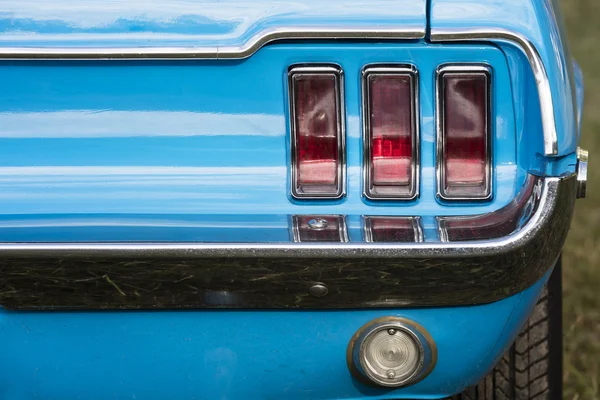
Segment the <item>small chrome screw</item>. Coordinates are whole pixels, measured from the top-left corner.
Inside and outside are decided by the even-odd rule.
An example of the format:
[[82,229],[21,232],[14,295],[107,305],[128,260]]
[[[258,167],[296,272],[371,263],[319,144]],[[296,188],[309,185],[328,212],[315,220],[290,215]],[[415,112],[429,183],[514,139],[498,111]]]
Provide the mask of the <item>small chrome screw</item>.
[[396,331],[395,329],[391,328],[389,329],[388,330],[388,334],[391,335],[395,335]]
[[389,371],[387,374],[388,379],[394,379],[395,377],[395,373],[393,371]]
[[309,219],[308,226],[309,228],[315,230],[322,230],[326,229],[328,225],[328,221],[326,219],[322,218],[315,218],[310,220]]

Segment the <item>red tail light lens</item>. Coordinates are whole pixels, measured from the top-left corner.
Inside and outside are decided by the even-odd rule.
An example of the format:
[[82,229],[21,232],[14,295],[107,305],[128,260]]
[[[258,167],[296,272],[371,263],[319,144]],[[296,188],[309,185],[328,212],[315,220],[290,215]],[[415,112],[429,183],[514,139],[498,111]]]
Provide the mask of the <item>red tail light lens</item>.
[[332,215],[324,215],[322,216],[292,216],[293,230],[293,238],[295,242],[347,242],[348,238],[344,216]]
[[457,200],[488,199],[491,195],[491,140],[490,117],[490,89],[491,77],[490,70],[483,66],[445,66],[438,71],[438,110],[437,114],[438,144],[438,192],[441,199]]
[[289,73],[290,109],[292,148],[292,195],[297,198],[338,198],[344,195],[344,136],[342,90],[342,73],[340,69],[330,66],[312,66],[308,67],[293,67]]
[[417,108],[418,86],[416,69],[409,67],[367,67],[363,73],[363,96],[365,144],[365,197],[372,199],[414,199],[418,194],[418,137]]
[[377,217],[364,217],[365,241],[370,242],[401,242],[406,243],[423,241],[423,235],[419,217],[389,217],[385,216]]

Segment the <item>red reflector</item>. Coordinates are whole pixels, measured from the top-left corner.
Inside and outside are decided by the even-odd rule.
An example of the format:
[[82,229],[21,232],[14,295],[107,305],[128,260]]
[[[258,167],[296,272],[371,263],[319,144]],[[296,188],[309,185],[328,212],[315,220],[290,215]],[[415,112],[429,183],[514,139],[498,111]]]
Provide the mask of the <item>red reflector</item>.
[[423,236],[419,217],[364,217],[365,241],[370,242],[423,242]]
[[344,175],[343,171],[344,159],[344,134],[341,95],[342,71],[334,67],[295,67],[290,70],[291,131],[292,139],[292,196],[299,198],[340,198],[344,191]]
[[326,215],[322,216],[292,216],[293,228],[293,238],[295,242],[347,242],[348,238],[346,228],[344,217],[335,215]]
[[408,67],[369,67],[363,71],[363,85],[365,132],[365,197],[375,199],[414,199],[418,193],[418,140],[416,115],[417,87],[418,87],[416,70]]
[[486,199],[491,196],[490,127],[490,71],[487,67],[467,66],[449,66],[440,68],[438,86],[438,162],[439,194],[441,198],[457,200]]

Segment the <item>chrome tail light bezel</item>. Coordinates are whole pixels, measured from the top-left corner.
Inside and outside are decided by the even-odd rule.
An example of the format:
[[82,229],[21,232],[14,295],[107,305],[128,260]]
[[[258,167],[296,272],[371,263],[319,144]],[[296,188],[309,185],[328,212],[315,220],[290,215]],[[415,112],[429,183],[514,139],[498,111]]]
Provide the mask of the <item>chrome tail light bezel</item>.
[[[443,201],[483,201],[490,200],[493,195],[493,130],[492,121],[493,95],[493,72],[491,66],[487,64],[444,64],[439,66],[436,71],[435,115],[436,137],[436,158],[435,165],[437,185],[436,185],[437,198]],[[444,99],[444,85],[443,78],[448,74],[470,76],[483,74],[486,78],[486,97],[487,105],[485,114],[486,116],[486,150],[487,154],[485,167],[486,189],[484,195],[462,195],[458,196],[450,195],[444,190],[445,174],[445,139],[444,130],[445,122]]]
[[[338,64],[297,64],[289,67],[287,76],[288,84],[290,144],[291,155],[290,161],[290,177],[291,195],[294,199],[303,200],[329,199],[332,200],[339,199],[345,196],[346,192],[346,144],[345,137],[346,133],[345,118],[345,109],[344,76],[343,69]],[[298,139],[296,121],[296,98],[294,78],[299,75],[333,75],[335,78],[335,92],[336,106],[338,160],[337,171],[337,187],[335,192],[318,192],[312,191],[309,193],[303,192],[298,183]]]
[[[363,67],[361,74],[362,102],[361,108],[363,127],[363,196],[370,200],[384,200],[409,201],[418,198],[420,185],[420,114],[419,91],[419,74],[416,66],[409,64],[370,64]],[[409,193],[392,195],[388,194],[376,193],[373,187],[372,179],[373,169],[371,157],[371,146],[372,138],[369,81],[369,77],[374,75],[398,75],[409,76],[411,80],[411,104],[412,146],[411,175],[411,182]]]

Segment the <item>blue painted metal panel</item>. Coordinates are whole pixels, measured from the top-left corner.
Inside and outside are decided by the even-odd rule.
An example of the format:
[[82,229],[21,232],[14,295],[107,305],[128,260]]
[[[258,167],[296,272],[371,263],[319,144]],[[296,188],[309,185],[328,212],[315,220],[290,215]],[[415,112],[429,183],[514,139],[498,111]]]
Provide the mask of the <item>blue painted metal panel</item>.
[[[247,311],[119,312],[0,312],[0,397],[4,399],[103,399],[114,398],[159,399],[171,398],[184,399],[279,399],[388,398],[420,398],[450,395],[481,379],[509,345],[533,306],[547,277],[522,293],[498,302],[481,306],[432,309],[413,309],[354,311]],[[422,381],[412,386],[394,391],[366,387],[351,378],[346,365],[346,346],[356,330],[373,318],[395,315],[415,320],[429,330],[438,348],[438,362],[432,373]]]
[[[329,44],[276,44],[267,46],[248,59],[232,61],[0,61],[0,127],[0,211],[6,215],[23,216],[21,224],[44,215],[46,228],[56,217],[56,225],[69,224],[69,215],[87,219],[100,214],[111,214],[115,225],[127,225],[127,214],[175,215],[174,221],[181,220],[181,215],[272,215],[341,213],[359,215],[411,215],[417,211],[422,216],[474,214],[495,210],[511,201],[522,182],[524,168],[516,163],[515,128],[509,73],[504,54],[494,46],[427,46],[415,44],[355,44],[342,47]],[[435,197],[434,72],[438,65],[451,62],[487,62],[494,68],[494,158],[496,166],[493,201],[480,203],[463,203],[460,207],[439,204]],[[361,195],[362,132],[360,118],[360,71],[364,65],[378,62],[412,63],[418,66],[420,74],[421,112],[421,198],[412,202],[367,202]],[[289,65],[306,61],[338,63],[345,71],[348,178],[348,197],[338,201],[294,201],[289,196],[288,172],[289,136],[287,122],[286,72]],[[10,227],[14,217],[0,225]]]
[[[431,7],[430,26],[432,30],[442,30],[448,28],[481,28],[486,31],[497,29],[505,29],[521,35],[531,41],[537,49],[544,64],[551,86],[558,139],[558,156],[565,156],[575,151],[577,142],[573,76],[571,72],[571,58],[565,50],[564,42],[566,39],[561,34],[555,15],[555,10],[551,0],[432,0]],[[519,64],[528,66],[521,70],[513,67],[511,74],[513,89],[518,94],[523,82],[519,75],[525,76],[531,73],[529,65],[525,60]],[[524,98],[515,96],[516,108],[528,103]],[[502,48],[513,47],[501,42]],[[525,131],[524,135],[532,135],[532,133]]]
[[581,133],[581,127],[583,111],[584,103],[584,79],[583,72],[578,63],[573,59],[573,68],[574,72],[576,93],[577,103],[577,111],[578,133],[578,144],[580,139]]
[[243,46],[262,32],[283,28],[305,28],[328,29],[353,28],[357,29],[372,28],[387,29],[400,27],[425,33],[426,21],[426,0],[354,0],[325,2],[318,0],[307,0],[297,1],[285,0],[274,3],[269,1],[215,0],[174,0],[170,1],[154,0],[82,0],[78,1],[56,0],[42,2],[29,0],[4,0],[0,17],[0,47],[38,47],[45,48],[68,47],[179,47]]

